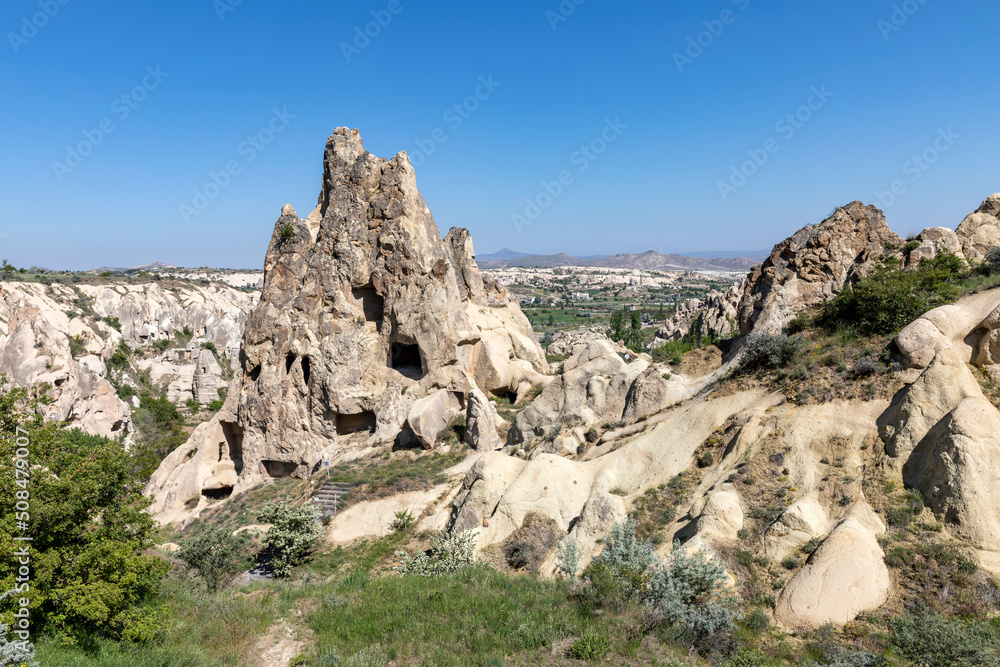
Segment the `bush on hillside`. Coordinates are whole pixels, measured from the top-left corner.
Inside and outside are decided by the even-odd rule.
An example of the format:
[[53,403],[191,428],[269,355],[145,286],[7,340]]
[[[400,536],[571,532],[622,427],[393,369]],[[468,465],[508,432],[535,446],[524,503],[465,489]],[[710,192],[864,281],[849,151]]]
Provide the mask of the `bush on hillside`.
[[392,568],[400,573],[422,576],[437,576],[460,571],[476,564],[476,533],[471,531],[453,532],[435,538],[429,550],[414,557],[402,550],[394,553],[401,559],[401,565]]
[[845,327],[864,335],[893,335],[929,310],[955,301],[960,295],[959,284],[968,272],[964,260],[952,254],[943,254],[931,259],[924,258],[914,269],[902,269],[898,260],[887,260],[855,285],[847,288],[824,306],[817,320],[818,324],[830,332]]
[[286,500],[265,506],[257,515],[257,521],[272,524],[261,543],[269,553],[271,566],[276,576],[285,577],[291,573],[292,569],[313,547],[323,532],[323,527],[319,520],[319,511],[313,505],[291,506]]
[[744,343],[740,365],[741,370],[745,372],[781,368],[790,364],[801,345],[801,340],[793,336],[751,333],[747,336]]
[[1000,273],[1000,246],[991,246],[985,255],[982,266],[987,274],[996,274]]
[[[151,502],[142,495],[143,484],[134,476],[131,457],[121,443],[75,430],[64,430],[57,424],[43,421],[36,412],[45,401],[40,391],[6,387],[0,394],[0,459],[13,463],[0,468],[0,553],[11,555],[23,544],[13,538],[27,534],[32,538],[30,611],[33,636],[50,631],[71,642],[95,635],[138,641],[150,638],[156,627],[154,613],[142,603],[156,594],[170,566],[161,558],[148,554],[157,526],[146,510]],[[0,588],[11,591],[17,584],[18,566],[16,558],[0,559]],[[11,624],[18,595],[0,601],[0,622]]]
[[1000,623],[974,622],[947,619],[926,611],[894,617],[890,622],[893,643],[901,654],[917,663],[931,667],[994,667],[1000,664]]
[[213,528],[182,543],[177,555],[188,566],[197,570],[210,591],[216,591],[233,576],[247,569],[253,562],[249,538],[246,532],[235,534],[223,528]]

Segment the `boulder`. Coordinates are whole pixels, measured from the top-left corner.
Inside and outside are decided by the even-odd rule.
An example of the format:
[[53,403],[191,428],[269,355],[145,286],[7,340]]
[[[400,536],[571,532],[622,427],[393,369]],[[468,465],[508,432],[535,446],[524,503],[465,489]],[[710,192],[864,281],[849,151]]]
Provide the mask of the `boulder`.
[[1000,551],[1000,498],[996,492],[1000,487],[1000,443],[996,440],[1000,429],[1000,411],[989,401],[981,396],[974,396],[961,401],[956,408],[932,428],[911,453],[903,468],[903,477],[906,484],[921,491],[932,510],[945,521],[950,531],[969,540],[979,549]]
[[884,554],[873,531],[856,518],[850,517],[841,523],[822,543],[809,559],[805,566],[795,574],[780,594],[775,610],[775,617],[788,628],[815,629],[827,623],[845,624],[851,621],[861,612],[878,608],[888,600],[891,584],[888,569],[884,562]]
[[407,424],[423,447],[428,449],[433,446],[439,434],[449,426],[457,415],[461,413],[461,403],[453,392],[441,389],[412,403],[407,420]]
[[739,333],[778,333],[798,313],[808,308],[821,305],[839,293],[846,285],[859,279],[887,252],[902,245],[902,239],[887,226],[884,213],[875,207],[854,202],[837,210],[821,224],[806,227],[776,246],[767,260],[752,270],[743,289],[738,308]]
[[920,245],[909,252],[906,259],[909,266],[918,265],[922,259],[931,259],[945,253],[954,254],[963,259],[964,257],[961,241],[955,231],[942,227],[927,228],[913,240]]
[[967,216],[959,226],[955,233],[960,241],[964,256],[970,261],[981,261],[992,246],[1000,246],[1000,194],[993,194],[983,202],[979,209]]
[[468,396],[466,415],[466,425],[464,435],[464,441],[478,451],[489,451],[501,449],[504,443],[498,432],[501,428],[505,429],[510,426],[498,415],[495,405],[489,401],[483,392],[477,389],[473,389]]

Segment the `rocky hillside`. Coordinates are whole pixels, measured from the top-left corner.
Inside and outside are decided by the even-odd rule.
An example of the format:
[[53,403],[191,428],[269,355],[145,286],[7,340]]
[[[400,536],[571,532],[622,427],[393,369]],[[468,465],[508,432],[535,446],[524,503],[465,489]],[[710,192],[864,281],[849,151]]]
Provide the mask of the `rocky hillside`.
[[702,258],[671,254],[667,255],[652,251],[637,254],[631,253],[613,255],[599,259],[582,259],[562,253],[551,255],[525,255],[500,259],[494,259],[482,263],[482,269],[495,269],[513,267],[595,267],[640,270],[677,271],[709,271],[722,272],[743,271],[752,267],[756,263],[751,259],[742,257],[730,258]]
[[[686,314],[720,336],[738,335],[735,345],[693,353],[678,366],[665,365],[594,333],[560,336],[543,354],[518,306],[478,271],[468,232],[453,228],[443,239],[418,191],[408,157],[376,158],[363,150],[358,132],[339,128],[327,142],[319,207],[303,219],[285,206],[267,249],[263,294],[246,321],[234,386],[222,411],[165,460],[148,486],[159,520],[180,525],[231,515],[227,502],[295,477],[305,498],[326,480],[321,465],[329,460],[336,469],[395,470],[384,483],[377,472],[327,527],[326,542],[343,546],[405,533],[400,524],[472,538],[478,550],[551,578],[567,570],[566,552],[579,555],[569,574],[580,573],[607,548],[608,535],[625,521],[668,562],[676,547],[717,558],[742,605],[782,630],[810,633],[828,624],[878,623],[917,605],[930,605],[945,618],[992,613],[1000,569],[999,476],[1000,289],[986,257],[1000,240],[995,194],[954,231],[936,227],[905,243],[889,229],[881,210],[854,201],[784,241],[729,294],[714,294],[705,307]],[[397,467],[440,458],[456,465],[423,478],[399,474]]]
[[89,433],[111,437],[132,436],[131,409],[139,404],[122,398],[139,393],[138,371],[148,374],[149,387],[161,390],[179,407],[193,399],[206,404],[218,399],[218,388],[226,384],[221,364],[228,366],[237,358],[245,320],[254,303],[255,295],[216,285],[204,286],[186,282],[168,283],[113,281],[100,284],[49,284],[5,281],[0,284],[0,372],[16,385],[25,387],[48,382],[54,402],[47,408],[47,418],[66,422]]

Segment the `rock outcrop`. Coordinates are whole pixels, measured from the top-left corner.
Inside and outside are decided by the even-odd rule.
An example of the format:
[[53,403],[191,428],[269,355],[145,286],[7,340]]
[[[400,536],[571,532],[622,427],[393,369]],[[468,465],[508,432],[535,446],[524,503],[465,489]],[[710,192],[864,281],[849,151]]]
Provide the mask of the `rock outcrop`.
[[753,269],[748,277],[738,308],[739,333],[778,333],[798,313],[807,308],[821,305],[836,295],[848,284],[862,277],[875,261],[902,244],[902,239],[887,226],[884,214],[876,207],[854,202],[837,210],[828,219],[817,225],[806,227],[776,246],[767,260]]
[[983,202],[979,209],[967,216],[956,231],[957,238],[960,240],[963,254],[969,261],[978,261],[983,259],[991,247],[1000,246],[1000,194],[993,194]]
[[651,350],[667,341],[680,340],[689,334],[697,342],[713,339],[718,340],[729,338],[739,333],[737,321],[738,317],[737,311],[745,282],[735,284],[724,292],[713,290],[706,295],[705,299],[682,303],[675,314],[660,327],[647,349]]
[[[532,385],[547,382],[545,357],[517,303],[477,270],[470,236],[465,229],[452,229],[443,241],[431,213],[417,189],[414,171],[405,152],[389,160],[365,152],[358,131],[339,127],[326,143],[322,186],[317,209],[302,219],[286,204],[277,222],[265,257],[265,275],[261,299],[248,318],[240,352],[240,370],[219,420],[239,476],[236,493],[267,477],[310,474],[323,458],[334,459],[351,449],[395,441],[402,446],[432,446],[449,422],[467,410],[472,394],[513,395],[524,382]],[[173,475],[166,461],[157,477]],[[206,439],[203,446],[217,447],[218,437]]]
[[961,241],[955,231],[945,227],[936,227],[923,230],[913,241],[919,244],[915,249],[910,250],[906,257],[907,265],[912,266],[919,264],[922,259],[931,259],[945,253],[954,254],[960,258],[964,258]]

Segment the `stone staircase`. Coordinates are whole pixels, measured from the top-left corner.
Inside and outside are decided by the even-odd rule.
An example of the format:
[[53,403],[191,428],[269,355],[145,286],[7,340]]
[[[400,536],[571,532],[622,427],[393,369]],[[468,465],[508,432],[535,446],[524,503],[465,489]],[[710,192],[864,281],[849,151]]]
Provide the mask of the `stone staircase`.
[[343,507],[342,499],[351,493],[352,486],[349,484],[328,481],[318,490],[313,498],[313,501],[324,516],[335,516],[338,510]]

